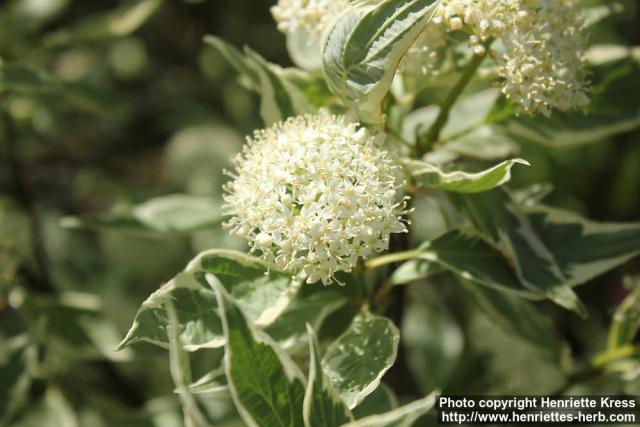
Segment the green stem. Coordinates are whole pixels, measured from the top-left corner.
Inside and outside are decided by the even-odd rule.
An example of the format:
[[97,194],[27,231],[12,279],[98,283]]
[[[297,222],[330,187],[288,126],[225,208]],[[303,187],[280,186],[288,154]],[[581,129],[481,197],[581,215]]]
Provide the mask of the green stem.
[[630,357],[634,357],[640,353],[640,347],[635,347],[632,345],[627,345],[610,350],[608,350],[594,357],[591,362],[592,367],[596,368],[600,368],[605,367],[609,364],[618,360]]
[[369,260],[365,262],[365,267],[371,269],[378,268],[386,265],[393,264],[398,262],[405,261],[417,258],[424,252],[420,250],[408,250],[410,251],[399,252],[393,253],[375,258]]
[[486,57],[493,39],[488,39],[483,45],[486,51],[481,55],[474,54],[472,58],[465,68],[461,77],[441,105],[439,113],[435,121],[425,136],[417,140],[416,147],[419,157],[421,157],[433,147],[434,143],[438,141],[441,131],[448,122],[451,109],[466,87],[470,82],[478,69]]
[[640,354],[640,347],[636,347],[629,345],[617,349],[614,351],[606,351],[595,356],[590,362],[579,369],[573,372],[567,377],[567,381],[558,389],[550,395],[557,396],[565,393],[575,385],[596,379],[606,372],[609,365],[616,362],[627,358],[634,357]]

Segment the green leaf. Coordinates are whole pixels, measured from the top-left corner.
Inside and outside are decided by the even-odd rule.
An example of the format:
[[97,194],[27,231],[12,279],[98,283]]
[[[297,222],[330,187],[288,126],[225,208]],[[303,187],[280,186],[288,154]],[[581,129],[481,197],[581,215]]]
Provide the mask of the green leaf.
[[[514,293],[522,297],[534,299],[549,295],[544,289],[559,287],[569,291],[572,287],[582,284],[640,254],[640,224],[599,223],[586,220],[575,214],[542,206],[516,207],[512,204],[500,204],[494,195],[490,194],[483,204],[471,202],[469,208],[473,208],[474,219],[490,240],[495,238],[514,239],[515,243],[509,250],[499,251],[479,236],[456,230],[451,231],[430,242],[424,243],[415,253],[415,259],[408,261],[414,269],[421,263],[436,264],[450,270],[460,277],[495,289]],[[499,212],[494,212],[490,209],[502,210],[518,219],[517,225],[522,228],[509,229],[509,224],[502,221]],[[521,273],[531,280],[540,280],[528,285],[518,277]],[[545,262],[536,259],[536,250],[544,250]],[[562,276],[561,281],[548,272],[550,268]],[[426,265],[418,268],[428,271],[433,267]]]
[[406,360],[412,377],[423,393],[446,386],[451,376],[460,363],[465,346],[463,333],[458,323],[449,311],[446,306],[429,287],[414,287],[409,289],[403,316],[401,336]]
[[167,300],[173,302],[180,327],[182,328],[181,337],[185,349],[189,351],[195,351],[202,348],[217,348],[224,345],[222,329],[217,311],[215,296],[212,292],[197,281],[191,272],[186,272],[180,274],[149,297],[141,306],[128,333],[118,347],[119,350],[137,342],[142,341],[157,345],[169,349],[169,337],[167,330],[169,323],[164,306]]
[[[449,112],[449,120],[442,130],[440,140],[445,142],[460,136],[473,130],[485,124],[500,95],[500,91],[496,89],[488,89],[461,97],[454,105]],[[419,108],[409,113],[403,123],[403,136],[410,141],[415,141],[416,137],[428,131],[429,128],[435,121],[439,112],[439,107],[435,105]]]
[[147,22],[159,8],[163,4],[163,0],[141,0],[129,2],[119,9],[102,14],[87,17],[70,27],[47,34],[44,38],[44,44],[48,47],[61,47],[69,45],[99,40],[107,38],[124,37],[134,32]]
[[43,427],[78,427],[79,425],[77,417],[71,405],[67,400],[60,389],[54,386],[49,386],[46,391],[42,399],[32,404],[29,411],[24,414],[24,418],[15,423],[11,424],[12,427],[30,427],[34,426]]
[[[501,92],[495,89],[488,89],[461,98],[454,105],[449,114],[449,119],[442,131],[440,137],[440,143],[431,151],[424,156],[422,160],[432,163],[442,164],[437,159],[448,158],[466,157],[483,160],[490,160],[503,159],[518,152],[519,148],[515,138],[499,126],[492,123],[497,120],[493,117],[492,113]],[[403,122],[402,133],[406,140],[415,142],[417,137],[424,135],[434,123],[439,112],[439,106],[432,106],[420,108],[408,114]]]
[[220,311],[226,341],[225,346],[225,369],[232,397],[243,420],[250,426],[279,427],[296,427],[303,426],[303,401],[305,392],[302,375],[292,360],[265,334],[253,328],[249,321],[221,283],[214,279],[209,281],[214,290]]
[[566,383],[565,372],[557,361],[550,361],[526,341],[507,333],[489,318],[485,316],[480,309],[465,313],[468,319],[466,337],[469,350],[471,354],[482,355],[482,362],[473,366],[465,366],[467,375],[462,378],[462,387],[468,387],[469,381],[474,381],[474,385],[479,386],[485,395],[524,395],[528,393],[533,393],[537,395],[552,395]]
[[395,361],[399,340],[399,331],[389,319],[380,316],[374,315],[367,311],[362,311],[356,316],[347,330],[330,345],[322,361],[323,369],[333,386],[350,408],[353,408],[378,387],[382,377]]
[[277,65],[267,62],[261,55],[246,47],[244,54],[215,36],[206,36],[205,42],[214,47],[225,57],[238,73],[247,78],[249,82],[248,87],[261,95],[260,113],[267,126],[290,117],[313,112],[314,110],[302,91],[288,79],[283,69]]
[[404,263],[393,272],[391,279],[392,284],[399,285],[409,284],[415,281],[427,278],[440,272],[447,270],[438,264],[424,260],[416,259],[418,260],[410,260]]
[[282,70],[285,78],[297,87],[312,106],[318,109],[327,107],[335,101],[335,96],[331,93],[323,76],[320,74],[308,72],[295,68],[286,68]]
[[219,204],[208,198],[194,196],[183,194],[175,194],[151,199],[124,212],[81,217],[64,217],[61,223],[64,227],[73,228],[118,231],[127,233],[149,235],[190,233],[194,231],[211,228],[219,225],[222,221]]
[[313,109],[300,90],[283,76],[281,68],[264,60],[259,54],[245,47],[246,56],[259,76],[260,84],[261,101],[260,112],[264,122],[268,126],[274,123],[285,120],[289,117],[300,115],[313,112]]
[[529,186],[516,190],[511,193],[513,199],[518,205],[525,206],[531,206],[540,204],[543,200],[553,192],[554,188],[552,184],[548,183],[536,183]]
[[459,230],[453,230],[432,241],[424,243],[416,254],[416,258],[424,262],[438,264],[452,271],[461,277],[489,287],[501,290],[506,290],[527,298],[534,298],[539,294],[523,287],[515,273],[504,256],[478,236],[465,233]]
[[596,66],[601,66],[604,64],[622,60],[632,60],[637,62],[640,61],[640,47],[636,46],[632,47],[624,45],[603,43],[601,44],[595,44],[590,46],[585,53],[585,55],[587,62]]
[[332,28],[328,31],[323,49],[323,69],[330,89],[350,106],[354,107],[364,122],[380,123],[382,112],[381,104],[388,92],[400,60],[426,26],[432,17],[438,3],[433,0],[387,0],[374,7],[358,6],[351,7],[335,21]]
[[554,255],[555,261],[566,278],[565,284],[569,286],[577,286],[606,272],[624,263],[634,257],[640,255],[640,223],[601,223],[588,220],[572,212],[541,206],[535,206],[524,209],[533,229]]
[[115,106],[114,97],[102,88],[80,81],[67,81],[58,79],[43,70],[35,68],[31,65],[18,62],[0,62],[0,93],[5,94],[32,97],[46,105],[50,104],[61,110],[68,109],[79,110],[91,114],[101,114]]
[[208,427],[208,424],[188,386],[192,381],[192,374],[189,356],[185,351],[183,347],[181,330],[175,306],[172,301],[166,301],[164,306],[169,325],[168,324],[167,333],[169,341],[170,363],[170,367],[171,375],[178,391],[181,403],[183,408],[184,422],[186,426]]
[[303,29],[298,29],[287,32],[287,48],[289,55],[296,66],[306,70],[316,71],[322,69],[322,63],[321,46],[319,38],[315,35]]
[[308,382],[304,400],[304,421],[306,427],[329,427],[338,426],[353,420],[353,416],[324,374],[321,365],[321,356],[317,337],[312,327],[307,323],[307,327],[309,338],[309,344],[310,362]]
[[619,305],[614,313],[611,326],[609,332],[607,349],[612,352],[625,345],[632,343],[634,338],[640,330],[640,277],[628,277],[625,281],[631,291]]
[[[483,125],[445,142],[441,147],[435,150],[437,153],[441,151],[450,152],[457,156],[483,160],[487,161],[499,159],[503,159],[514,154],[518,153],[519,149],[515,139],[499,127],[494,125]],[[424,159],[429,160],[432,153],[428,153]]]
[[195,351],[201,348],[217,348],[224,345],[224,338],[214,293],[210,288],[206,278],[206,274],[215,276],[236,299],[251,321],[259,325],[268,326],[284,311],[298,290],[300,283],[292,280],[290,276],[270,271],[256,259],[236,251],[212,250],[201,254],[192,261],[184,271],[149,297],[142,305],[138,312],[131,328],[119,346],[119,350],[141,340],[167,348],[169,343],[167,333],[168,321],[164,307],[165,301],[172,301],[175,308],[181,330],[181,341],[186,351]]
[[500,95],[500,90],[496,89],[487,89],[460,98],[451,109],[449,113],[449,119],[441,133],[441,140],[446,141],[475,129],[484,124]]
[[344,425],[341,427],[411,427],[417,419],[432,409],[435,404],[436,396],[436,392],[425,397],[384,414],[369,416]]
[[15,43],[22,43],[39,34],[43,27],[61,17],[69,8],[71,0],[51,0],[44,3],[17,2],[13,3],[7,3],[0,18],[0,38]]
[[584,308],[571,288],[587,281],[621,264],[640,253],[640,224],[606,224],[591,222],[571,213],[545,207],[521,207],[512,202],[507,193],[499,189],[485,193],[455,197],[458,203],[467,213],[476,226],[502,253],[513,267],[521,283],[527,288],[545,295],[564,307],[585,315]]
[[235,70],[237,73],[246,78],[247,82],[247,86],[249,89],[259,93],[260,89],[260,77],[258,73],[250,64],[243,52],[218,37],[211,35],[204,36],[204,42],[217,50]]
[[451,192],[464,193],[475,193],[488,191],[504,184],[511,179],[511,169],[516,164],[530,165],[527,161],[520,159],[511,159],[503,162],[487,170],[476,173],[468,173],[460,171],[448,172],[443,171],[436,166],[426,162],[415,160],[408,162],[406,166],[419,185],[432,188],[436,188]]
[[31,295],[17,306],[29,323],[33,339],[54,349],[61,354],[70,359],[98,359],[105,358],[115,361],[124,361],[130,358],[130,353],[115,353],[113,349],[118,343],[119,335],[115,326],[103,316],[101,301],[92,294],[70,293],[65,293],[56,299],[48,296],[36,295]]
[[187,386],[189,392],[193,394],[204,394],[227,393],[229,390],[227,381],[224,375],[224,370],[221,368],[212,371]]
[[492,191],[478,194],[451,197],[467,214],[478,230],[510,260],[519,279],[525,287],[543,294],[561,306],[586,316],[586,309],[567,283],[567,279],[554,258],[555,254],[552,249],[545,244],[540,235],[533,228],[525,213],[511,202],[509,195],[500,188]]
[[262,327],[270,325],[288,306],[297,293],[301,282],[292,278],[290,274],[279,273],[268,269],[263,263],[252,257],[242,253],[233,251],[214,250],[205,252],[190,263],[187,269],[191,271],[196,271],[196,276],[201,284],[208,283],[205,275],[214,275],[224,286],[237,302],[247,317],[257,325]]
[[2,346],[0,349],[0,426],[7,425],[16,412],[28,402],[28,392],[31,379],[27,369],[28,365],[27,346],[27,336],[19,336],[6,341],[0,336],[0,343]]
[[617,114],[578,116],[576,112],[571,115],[567,114],[560,117],[560,113],[553,118],[524,119],[521,121],[509,123],[508,131],[512,134],[529,141],[541,144],[549,148],[567,148],[601,141],[621,133],[628,132],[640,127],[640,113],[630,118],[628,113],[626,118]]
[[530,303],[513,295],[481,286],[460,278],[458,282],[471,303],[477,306],[499,327],[505,332],[516,338],[522,339],[528,342],[548,360],[558,362],[560,357],[560,344],[550,322]]
[[174,393],[180,393],[185,391],[184,386],[188,392],[192,394],[216,394],[221,393],[225,394],[229,392],[228,384],[225,375],[223,366],[211,371],[195,381],[189,383],[182,387],[178,387],[174,389]]
[[29,94],[52,93],[61,89],[62,84],[46,74],[27,65],[12,63],[4,63],[0,62],[0,92],[11,92],[21,94]]
[[347,301],[346,297],[339,292],[323,289],[323,290],[303,298],[295,299],[289,306],[274,322],[266,328],[266,332],[282,346],[290,351],[298,346],[306,343],[305,338],[307,331],[306,325],[310,324],[314,330],[319,330],[326,317],[344,305]]
[[10,288],[14,285],[19,271],[20,265],[30,259],[32,251],[31,241],[32,241],[30,224],[28,215],[16,206],[14,202],[8,198],[0,197],[0,264],[2,267],[0,270],[0,292]]
[[358,419],[373,415],[380,414],[391,411],[397,407],[398,405],[397,399],[392,390],[382,382],[379,387],[362,401],[353,411],[353,415]]

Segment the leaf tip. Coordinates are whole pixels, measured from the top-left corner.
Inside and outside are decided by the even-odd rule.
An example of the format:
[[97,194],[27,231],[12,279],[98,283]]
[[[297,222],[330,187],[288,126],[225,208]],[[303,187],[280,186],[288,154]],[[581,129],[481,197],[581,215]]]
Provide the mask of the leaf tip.
[[132,343],[128,342],[128,341],[127,337],[126,337],[115,347],[114,352],[119,352],[124,350]]
[[549,298],[559,305],[569,310],[574,312],[584,319],[588,317],[589,313],[588,309],[573,290],[572,288],[564,286],[552,289],[548,292]]
[[530,162],[524,159],[520,158],[515,158],[514,160],[513,158],[513,163],[521,164],[527,166],[532,166]]
[[207,34],[202,37],[203,42],[207,44],[215,44],[218,40],[219,39],[215,36],[210,34]]

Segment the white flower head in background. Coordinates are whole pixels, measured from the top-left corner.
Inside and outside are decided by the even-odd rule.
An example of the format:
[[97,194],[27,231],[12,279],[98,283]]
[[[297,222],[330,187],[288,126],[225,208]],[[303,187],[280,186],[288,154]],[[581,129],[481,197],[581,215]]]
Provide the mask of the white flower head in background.
[[549,116],[553,108],[562,111],[584,108],[589,104],[584,59],[584,46],[583,23],[575,0],[521,0],[522,4],[513,22],[512,29],[501,39],[504,47],[502,55],[497,59],[499,75],[504,78],[503,93],[513,102],[520,106],[522,111],[528,114],[540,113]]
[[498,75],[504,79],[502,91],[523,113],[531,115],[540,114],[549,115],[553,109],[564,111],[586,107],[589,103],[584,64],[584,45],[583,26],[576,0],[441,0],[432,20],[405,57],[401,65],[407,72],[427,74],[432,73],[437,60],[437,49],[446,46],[444,35],[450,31],[464,30],[470,33],[469,44],[475,55],[484,55],[486,51],[485,42],[496,39],[498,46],[492,55],[498,66]]
[[349,6],[349,0],[279,0],[277,4],[270,9],[279,29],[282,33],[290,33],[297,30],[303,30],[319,37],[332,20],[340,14],[343,10]]
[[252,250],[270,265],[278,270],[305,277],[308,283],[320,281],[328,285],[335,280],[334,275],[340,271],[350,272],[358,261],[378,252],[388,249],[390,234],[408,231],[402,219],[406,203],[397,201],[398,177],[399,167],[365,130],[341,117],[322,113],[291,118],[264,130],[256,131],[235,161],[236,171],[232,179],[225,187],[225,207],[231,218],[225,225],[232,233],[248,240]]

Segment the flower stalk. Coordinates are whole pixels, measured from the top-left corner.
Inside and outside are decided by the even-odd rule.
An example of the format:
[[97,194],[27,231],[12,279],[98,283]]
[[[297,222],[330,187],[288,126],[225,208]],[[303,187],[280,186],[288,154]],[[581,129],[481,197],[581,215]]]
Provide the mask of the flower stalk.
[[456,84],[452,89],[440,107],[439,113],[435,121],[427,133],[422,137],[417,139],[416,145],[418,157],[421,157],[428,152],[439,139],[441,131],[448,122],[451,109],[475,75],[478,69],[486,57],[490,49],[493,39],[489,38],[484,44],[484,52],[479,55],[475,53],[465,68],[462,75]]

